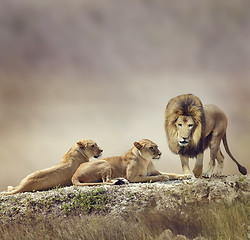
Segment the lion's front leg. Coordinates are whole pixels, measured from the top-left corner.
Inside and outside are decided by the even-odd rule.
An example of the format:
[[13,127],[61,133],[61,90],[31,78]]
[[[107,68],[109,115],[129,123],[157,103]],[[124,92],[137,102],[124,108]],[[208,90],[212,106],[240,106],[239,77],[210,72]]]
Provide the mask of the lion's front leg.
[[139,166],[136,166],[136,164],[130,164],[127,168],[126,177],[129,182],[135,182],[133,183],[140,182],[148,182],[165,181],[169,179],[170,178],[166,175],[163,175],[158,171],[155,169],[153,164],[150,164],[150,169],[149,167],[148,171],[142,172],[144,171],[140,171]]
[[203,153],[199,154],[198,154],[196,158],[196,161],[195,166],[193,170],[193,172],[196,178],[200,178],[202,176],[203,162]]
[[169,177],[167,175],[163,175],[147,176],[138,175],[136,176],[129,176],[128,181],[131,182],[137,183],[140,182],[150,182],[165,181],[169,180]]
[[188,175],[192,174],[191,173],[189,166],[189,157],[183,155],[179,155],[180,157],[182,168],[183,174]]
[[190,174],[181,174],[171,173],[159,172],[163,175],[164,175],[168,176],[169,180],[184,180],[191,179],[192,177],[192,175]]

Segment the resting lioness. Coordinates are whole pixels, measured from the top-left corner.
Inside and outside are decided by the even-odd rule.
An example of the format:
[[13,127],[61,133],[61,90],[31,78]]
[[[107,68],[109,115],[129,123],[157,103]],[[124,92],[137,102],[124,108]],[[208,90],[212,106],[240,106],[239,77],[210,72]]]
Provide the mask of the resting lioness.
[[121,156],[105,158],[101,160],[97,160],[93,162],[85,163],[81,164],[75,173],[72,178],[72,184],[80,186],[94,185],[111,184],[115,184],[116,181],[113,181],[113,179],[118,178],[126,178],[130,182],[149,182],[162,181],[170,179],[182,179],[187,177],[187,175],[173,174],[166,173],[162,173],[156,170],[154,165],[152,161],[154,159],[159,159],[161,155],[157,145],[151,141],[146,139],[134,143],[134,147],[125,154],[126,155]]
[[23,192],[28,192],[32,191],[45,190],[58,186],[65,186],[72,185],[71,179],[76,170],[82,162],[89,162],[89,158],[93,157],[98,158],[101,154],[103,150],[99,148],[95,142],[91,140],[80,140],[72,147],[70,149],[67,153],[65,153],[61,162],[56,166],[39,171],[34,172],[23,179],[17,187],[9,187],[8,190],[10,192],[2,192],[1,194],[9,195],[18,193]]

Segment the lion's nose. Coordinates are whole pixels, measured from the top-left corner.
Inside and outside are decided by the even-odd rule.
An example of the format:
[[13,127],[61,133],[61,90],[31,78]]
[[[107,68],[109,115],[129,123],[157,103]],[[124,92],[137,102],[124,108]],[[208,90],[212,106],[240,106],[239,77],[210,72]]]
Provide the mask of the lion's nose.
[[183,141],[187,141],[189,139],[186,137],[182,137],[183,139]]

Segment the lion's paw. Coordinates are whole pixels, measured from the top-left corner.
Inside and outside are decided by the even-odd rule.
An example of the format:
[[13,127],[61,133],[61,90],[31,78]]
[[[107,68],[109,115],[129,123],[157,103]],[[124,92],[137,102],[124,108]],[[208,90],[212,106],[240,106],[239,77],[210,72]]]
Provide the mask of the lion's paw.
[[208,172],[204,172],[202,175],[202,177],[207,178],[211,178],[212,174]]
[[197,178],[201,178],[202,176],[202,166],[195,166],[193,170],[194,176]]
[[164,174],[159,176],[160,177],[160,181],[166,181],[170,179],[170,178],[167,174]]
[[193,178],[193,174],[184,174],[183,177],[182,175],[180,179],[185,180]]
[[8,186],[7,188],[8,192],[10,192],[14,190],[14,187],[12,186]]

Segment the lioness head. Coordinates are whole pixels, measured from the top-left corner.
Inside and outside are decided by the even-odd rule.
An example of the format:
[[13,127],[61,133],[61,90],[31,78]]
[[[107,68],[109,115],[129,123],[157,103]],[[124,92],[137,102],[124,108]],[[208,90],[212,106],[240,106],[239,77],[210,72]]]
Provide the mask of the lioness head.
[[154,159],[159,159],[161,155],[162,154],[158,148],[158,146],[153,142],[147,139],[144,139],[138,142],[134,142],[134,146],[139,150],[140,154],[143,158],[151,160]]
[[100,157],[103,151],[102,149],[98,147],[97,143],[91,140],[81,140],[77,142],[78,150],[85,156],[89,158],[93,157],[97,158]]

